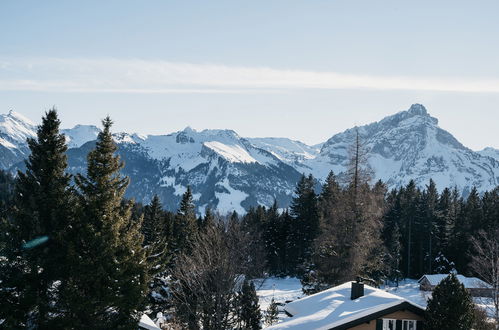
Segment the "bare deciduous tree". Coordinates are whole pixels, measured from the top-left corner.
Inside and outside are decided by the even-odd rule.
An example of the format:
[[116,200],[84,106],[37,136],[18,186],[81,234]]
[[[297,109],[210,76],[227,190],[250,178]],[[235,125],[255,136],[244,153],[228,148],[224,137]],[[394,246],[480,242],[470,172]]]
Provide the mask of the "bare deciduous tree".
[[476,236],[472,238],[472,244],[474,252],[471,264],[472,268],[481,278],[492,286],[492,297],[494,305],[494,317],[497,323],[499,323],[499,229],[494,230],[496,231],[486,232],[482,231]]
[[230,329],[237,321],[237,307],[234,303],[248,265],[245,249],[245,234],[239,230],[238,224],[227,224],[219,221],[214,224],[208,226],[200,232],[192,246],[192,251],[181,254],[178,258],[173,272],[172,295],[177,317],[191,329]]

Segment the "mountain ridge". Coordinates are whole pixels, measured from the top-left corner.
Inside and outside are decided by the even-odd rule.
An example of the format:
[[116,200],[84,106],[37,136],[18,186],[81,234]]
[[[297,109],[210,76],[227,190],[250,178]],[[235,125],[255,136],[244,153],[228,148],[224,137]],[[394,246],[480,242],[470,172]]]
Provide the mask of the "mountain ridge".
[[[430,178],[435,180],[439,189],[448,186],[457,186],[465,195],[474,185],[481,191],[490,190],[499,184],[499,151],[489,148],[476,152],[464,146],[448,132],[438,126],[438,119],[431,116],[422,104],[414,104],[407,110],[398,112],[373,123],[348,129],[334,135],[322,144],[310,146],[302,142],[286,138],[243,138],[231,129],[207,129],[198,131],[189,127],[179,131],[163,135],[144,135],[122,132],[113,134],[119,148],[119,153],[126,163],[124,173],[132,178],[128,196],[146,203],[157,193],[168,208],[174,209],[187,185],[191,185],[200,214],[207,207],[225,212],[235,211],[244,213],[250,206],[271,205],[276,199],[282,207],[287,207],[291,200],[296,182],[302,173],[311,173],[322,181],[332,169],[340,178],[344,176],[348,160],[348,147],[353,141],[357,131],[369,150],[369,162],[375,173],[374,179],[381,179],[391,188],[398,187],[413,179],[420,186],[424,186]],[[13,170],[27,157],[29,150],[23,138],[35,136],[36,125],[20,114],[12,112],[6,115],[0,115],[0,168]],[[61,130],[67,137],[70,172],[85,172],[86,155],[100,130],[94,125],[77,125],[73,128]]]

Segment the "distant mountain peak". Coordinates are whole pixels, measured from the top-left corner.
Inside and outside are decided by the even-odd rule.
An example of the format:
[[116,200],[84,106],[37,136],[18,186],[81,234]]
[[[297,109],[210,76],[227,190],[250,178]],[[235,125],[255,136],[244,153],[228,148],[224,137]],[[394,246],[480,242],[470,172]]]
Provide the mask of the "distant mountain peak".
[[429,115],[426,108],[425,109],[424,105],[416,103],[417,104],[412,104],[410,108],[406,111],[410,114],[414,115],[429,116]]
[[9,110],[8,114],[3,116],[5,116],[8,117],[18,122],[20,122],[26,124],[30,126],[35,126],[36,124],[26,117],[19,113],[11,109],[12,110]]
[[182,132],[189,133],[196,133],[197,131],[190,126],[185,127],[182,131]]

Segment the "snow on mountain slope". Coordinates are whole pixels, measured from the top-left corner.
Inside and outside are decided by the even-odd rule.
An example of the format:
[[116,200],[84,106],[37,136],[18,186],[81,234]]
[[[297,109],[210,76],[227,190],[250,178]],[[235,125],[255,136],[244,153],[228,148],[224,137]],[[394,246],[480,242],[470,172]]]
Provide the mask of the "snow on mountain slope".
[[[410,109],[385,118],[377,122],[357,128],[362,140],[369,152],[369,162],[375,174],[375,179],[380,179],[387,183],[390,188],[406,185],[412,178],[420,186],[425,186],[431,177],[439,188],[457,186],[465,195],[474,185],[481,191],[492,189],[499,184],[499,161],[484,156],[465,147],[449,133],[438,126],[438,120],[430,116],[424,106],[415,103]],[[332,137],[323,145],[320,153],[316,158],[305,162],[317,178],[324,179],[332,168],[336,174],[344,174],[348,161],[348,148],[355,139],[356,129],[349,129]]]
[[11,110],[8,114],[0,114],[0,133],[3,140],[10,142],[5,146],[11,147],[15,147],[26,144],[26,138],[35,137],[36,135],[36,125],[28,119],[20,114]]
[[[301,173],[310,173],[323,180],[331,170],[341,177],[347,164],[347,150],[354,140],[356,129],[350,129],[335,135],[323,144],[311,146],[285,138],[243,138],[231,130],[208,130],[199,131],[189,128],[166,135],[144,135],[124,133],[113,134],[119,147],[118,151],[125,163],[124,173],[132,179],[126,195],[146,204],[157,193],[167,209],[176,209],[182,194],[190,184],[200,213],[207,207],[217,208],[223,213],[235,210],[241,212],[254,205],[271,205],[275,198],[282,207],[288,206]],[[480,191],[492,189],[499,183],[499,168],[498,151],[490,147],[477,153],[465,147],[450,134],[438,126],[438,120],[430,116],[422,105],[415,104],[409,109],[357,129],[370,153],[370,163],[375,172],[375,179],[382,179],[392,188],[407,184],[413,178],[420,187],[426,185],[431,177],[439,188],[456,185],[465,195],[473,185]],[[0,168],[14,170],[29,154],[26,138],[35,136],[36,125],[16,112],[0,115]],[[93,146],[89,141],[95,140],[99,130],[96,126],[79,125],[61,131],[66,134],[70,148],[68,152],[69,170],[73,173],[84,172],[87,154]]]
[[91,125],[77,125],[70,129],[62,129],[61,132],[66,135],[66,140],[69,148],[77,148],[81,146],[87,142],[95,140],[100,131],[100,129],[95,126]]
[[494,158],[495,160],[499,161],[499,149],[496,149],[491,147],[487,147],[480,151],[478,151],[479,154],[483,156],[490,157]]
[[305,172],[310,170],[303,161],[313,159],[319,154],[322,144],[314,146],[310,146],[298,141],[285,138],[246,138],[249,142],[257,147],[265,150],[271,153],[280,160],[294,167],[301,172]]
[[[171,203],[173,209],[188,185],[192,188],[200,214],[207,207],[215,208],[223,214],[231,211],[244,212],[251,206],[261,205],[269,205],[276,199],[283,205],[288,205],[295,184],[299,177],[298,172],[280,160],[268,151],[258,148],[245,139],[240,137],[233,130],[204,130],[199,132],[188,127],[184,130],[167,135],[151,135],[143,136],[135,134],[117,133],[114,137],[125,157],[132,158],[133,165],[126,162],[126,168],[134,167],[130,175],[137,176],[141,171],[137,158],[142,158],[144,162],[153,162],[157,168],[155,182],[148,182],[150,193],[140,192],[143,201],[148,202],[154,193],[160,195],[165,203]],[[132,184],[137,181],[132,179]]]
[[36,136],[36,127],[34,123],[20,114],[13,111],[11,111],[7,114],[0,114],[0,167],[6,169],[28,157],[29,151],[26,140]]

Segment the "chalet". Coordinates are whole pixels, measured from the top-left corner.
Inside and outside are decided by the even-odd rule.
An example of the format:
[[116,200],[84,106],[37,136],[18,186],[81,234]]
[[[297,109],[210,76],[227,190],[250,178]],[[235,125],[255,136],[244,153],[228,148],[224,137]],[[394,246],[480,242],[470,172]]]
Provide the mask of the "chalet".
[[[492,297],[493,293],[492,286],[485,282],[475,277],[466,277],[462,275],[457,275],[457,278],[464,286],[470,293],[474,297]],[[425,275],[421,277],[418,281],[421,291],[433,291],[436,285],[438,285],[442,280],[448,276],[448,274],[433,274],[431,275]]]
[[349,282],[287,304],[284,308],[290,318],[269,328],[274,330],[285,329],[306,330],[310,329],[335,330],[419,330],[423,329],[424,315],[425,308],[403,298],[357,281],[358,282]]

